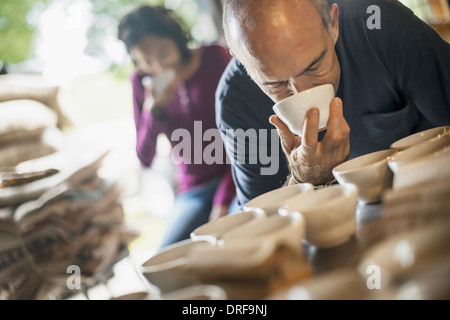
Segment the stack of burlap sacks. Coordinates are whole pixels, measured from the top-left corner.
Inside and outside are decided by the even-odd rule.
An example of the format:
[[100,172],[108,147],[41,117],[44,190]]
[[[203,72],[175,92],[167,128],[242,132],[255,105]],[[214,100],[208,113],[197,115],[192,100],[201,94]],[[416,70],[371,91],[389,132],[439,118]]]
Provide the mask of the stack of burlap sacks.
[[[90,150],[66,142],[64,132],[72,123],[63,113],[58,103],[58,87],[39,85],[38,76],[0,76],[0,187],[0,300],[45,299],[59,298],[78,293],[79,285],[89,286],[111,273],[113,265],[128,254],[128,244],[139,235],[125,225],[121,197],[122,193],[117,181],[109,181],[97,174],[109,150]],[[79,276],[72,270],[80,270]]]
[[64,140],[62,131],[71,127],[72,123],[63,111],[58,99],[59,87],[45,84],[39,76],[29,75],[1,75],[0,81],[0,167],[13,166],[23,161],[47,155],[61,148]]

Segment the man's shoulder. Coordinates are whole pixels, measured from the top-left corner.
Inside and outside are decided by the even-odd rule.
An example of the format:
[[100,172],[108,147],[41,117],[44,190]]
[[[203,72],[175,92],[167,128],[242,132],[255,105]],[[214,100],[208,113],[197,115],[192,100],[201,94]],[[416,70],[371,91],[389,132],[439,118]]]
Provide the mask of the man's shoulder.
[[410,9],[397,0],[328,0],[330,5],[336,3],[339,7],[339,15],[341,20],[350,19],[361,19],[359,18],[367,19],[369,15],[373,13],[374,8],[379,8],[381,19],[388,19],[400,23],[407,22],[414,14]]
[[231,84],[241,84],[245,85],[245,83],[249,83],[252,81],[248,75],[244,67],[237,59],[233,57],[229,62],[222,75],[219,85],[219,91],[225,91],[229,88]]
[[249,76],[245,68],[241,62],[237,59],[234,57],[233,57],[227,67],[227,70],[229,74],[235,77],[249,78]]

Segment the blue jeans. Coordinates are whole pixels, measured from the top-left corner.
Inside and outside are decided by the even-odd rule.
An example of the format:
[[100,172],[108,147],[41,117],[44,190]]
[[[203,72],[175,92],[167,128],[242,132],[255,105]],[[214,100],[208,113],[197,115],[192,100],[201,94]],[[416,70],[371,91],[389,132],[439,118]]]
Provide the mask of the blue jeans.
[[237,213],[243,211],[243,210],[239,205],[237,201],[237,198],[236,195],[230,204],[229,211],[228,209],[228,214],[232,214]]
[[[209,221],[209,216],[212,209],[214,196],[221,179],[216,179],[212,181],[189,190],[180,194],[175,197],[174,205],[171,213],[168,219],[168,224],[165,233],[161,242],[159,250],[166,246],[189,238],[192,231]],[[233,210],[231,206],[229,210]]]

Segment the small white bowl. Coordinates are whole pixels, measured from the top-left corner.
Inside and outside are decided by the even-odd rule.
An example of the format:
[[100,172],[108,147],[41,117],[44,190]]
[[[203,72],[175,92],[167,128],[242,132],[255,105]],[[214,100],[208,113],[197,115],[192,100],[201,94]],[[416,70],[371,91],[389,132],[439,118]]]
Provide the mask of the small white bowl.
[[420,161],[426,161],[442,157],[450,157],[450,144],[445,146],[444,147],[439,149],[436,151],[421,158]]
[[287,287],[278,290],[270,294],[267,298],[267,300],[361,300],[369,293],[365,281],[354,267],[344,267],[309,278],[297,283],[292,284]]
[[190,252],[189,257],[189,269],[202,277],[203,282],[218,284],[222,281],[241,284],[245,282],[249,284],[256,284],[275,285],[275,283],[283,283],[289,279],[296,279],[311,275],[311,269],[303,254],[302,240],[305,233],[303,217],[299,215],[292,217],[274,215],[269,217],[264,217],[251,221],[246,224],[227,233],[216,245],[199,248]]
[[326,130],[329,116],[330,103],[334,97],[334,87],[330,84],[324,84],[295,94],[275,104],[273,107],[275,113],[288,127],[295,135],[302,136],[303,124],[307,113],[311,108],[316,107],[320,110],[319,131]]
[[387,163],[397,151],[393,149],[388,149],[375,152],[349,160],[335,167],[332,172],[337,181],[341,184],[350,183],[357,185],[359,190],[358,199],[361,203],[374,203],[380,201],[384,191],[392,187],[393,175]]
[[[450,180],[450,144],[428,155],[426,155],[399,167],[394,176],[392,188],[397,191],[404,188],[424,188],[423,186],[427,184],[435,186],[439,185],[443,188],[442,191],[447,190],[447,196],[448,194],[448,188],[443,185]],[[422,203],[430,208],[431,208],[432,203],[436,208],[439,202],[427,203]],[[442,192],[434,192],[432,196],[437,196],[435,200],[439,199],[438,195]],[[426,187],[426,193],[429,193],[431,187]],[[423,192],[421,196],[425,196]],[[445,197],[445,194],[441,195]]]
[[238,243],[254,241],[258,242],[265,241],[269,241],[277,245],[282,243],[283,244],[291,246],[294,250],[301,249],[301,245],[305,232],[305,223],[303,217],[300,215],[284,216],[276,214],[251,221],[239,227],[235,228],[224,234],[220,242],[220,245],[230,246]]
[[190,251],[205,246],[212,246],[212,244],[206,241],[193,241],[189,239],[175,243],[164,248],[144,262],[141,267],[141,272],[148,281],[159,289],[162,294],[188,286],[200,284],[200,278],[188,270],[187,265],[187,258]]
[[150,293],[146,291],[136,291],[138,292],[134,292],[128,293],[114,297],[113,297],[109,300],[153,300]]
[[286,200],[296,195],[307,192],[311,192],[314,190],[314,186],[309,183],[302,183],[289,186],[282,187],[265,193],[250,200],[244,207],[244,211],[259,211],[263,212],[268,215],[275,214],[278,212],[278,208],[283,205]]
[[167,293],[161,296],[161,300],[226,300],[227,296],[226,292],[219,286],[210,284],[201,284],[187,287],[175,290]]
[[441,221],[418,228],[409,229],[390,236],[383,240],[374,244],[364,254],[360,260],[357,267],[360,274],[366,278],[370,277],[371,273],[367,271],[374,266],[379,269],[381,277],[380,282],[381,286],[396,282],[421,272],[441,259],[445,257],[449,257],[450,247],[450,223],[446,220]]
[[408,136],[397,141],[391,144],[390,148],[397,149],[395,150],[401,151],[411,147],[418,144],[422,142],[450,132],[450,126],[441,126],[419,132]]
[[265,213],[261,211],[252,211],[244,211],[221,217],[218,219],[204,224],[200,226],[193,231],[190,236],[192,240],[196,241],[200,240],[204,240],[212,242],[217,242],[224,234],[233,229],[243,225],[255,219],[263,217]]
[[355,184],[347,183],[342,185],[334,185],[308,193],[298,195],[288,200],[284,206],[279,209],[279,213],[283,215],[301,214],[305,218],[306,232],[304,240],[307,244],[323,248],[337,246],[349,240],[356,230],[356,212],[358,188]]
[[445,147],[450,145],[450,136],[447,132],[446,134],[440,135],[436,137],[422,142],[409,148],[399,152],[391,158],[388,162],[389,167],[395,174],[400,166],[417,160],[425,156],[427,156]]

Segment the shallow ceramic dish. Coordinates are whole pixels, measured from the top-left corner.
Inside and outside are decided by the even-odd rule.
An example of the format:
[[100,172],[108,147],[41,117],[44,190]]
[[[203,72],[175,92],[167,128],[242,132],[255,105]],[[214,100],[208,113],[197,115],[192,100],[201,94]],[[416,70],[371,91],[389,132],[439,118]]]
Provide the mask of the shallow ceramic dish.
[[296,283],[284,288],[278,290],[274,292],[267,297],[268,300],[359,300],[364,298],[369,293],[364,278],[361,277],[357,270],[348,267],[334,270],[305,280],[300,283]]
[[[363,296],[364,300],[450,300],[450,277],[447,276],[450,274],[450,256],[445,256],[437,259],[423,268],[409,275],[391,282],[381,281],[379,288],[366,289],[367,294]],[[364,279],[364,285],[374,285],[373,277],[377,275],[372,271],[366,274],[363,278],[372,277],[368,282]],[[381,280],[388,277],[385,269],[379,273]]]
[[399,152],[393,156],[391,158],[388,162],[389,167],[395,174],[398,170],[399,167],[405,164],[413,162],[440,150],[440,149],[450,146],[450,135],[447,133],[420,143],[405,150]]
[[190,236],[192,240],[204,240],[212,242],[217,242],[223,235],[225,233],[231,230],[247,223],[255,219],[263,217],[265,214],[260,211],[243,211],[237,213],[225,216],[213,221],[204,224],[200,226],[193,231]]
[[220,286],[208,284],[200,284],[179,289],[172,291],[162,295],[161,298],[163,300],[227,300],[227,294]]
[[[422,187],[426,184],[432,184],[436,185],[450,180],[450,145],[449,145],[431,154],[424,156],[419,159],[400,166],[395,174],[393,181],[393,189],[397,190],[401,188],[418,187]],[[428,194],[430,189],[428,186],[425,190]],[[442,191],[447,190],[447,195],[449,190],[445,189]]]
[[331,247],[339,245],[347,241],[355,233],[356,227],[356,208],[357,204],[358,188],[355,184],[350,183],[346,183],[342,185],[334,185],[309,193],[301,194],[290,199],[279,210],[280,215],[287,215],[300,214],[304,217],[306,234],[304,240],[307,244],[319,247]]
[[263,241],[269,241],[275,244],[279,244],[281,243],[292,246],[295,249],[300,247],[305,231],[304,219],[301,215],[284,216],[276,214],[251,221],[224,234],[219,244],[222,245],[228,245],[245,242],[255,241],[260,243]]
[[109,300],[153,300],[150,293],[146,291],[136,291],[138,292],[133,292],[129,293],[114,297],[113,297]]
[[358,196],[358,200],[362,203],[370,203],[379,202],[384,191],[392,187],[393,175],[387,163],[397,151],[393,149],[388,149],[375,152],[349,160],[335,167],[332,172],[337,181],[341,184],[349,183],[353,183],[358,186],[359,191]]
[[450,132],[450,126],[441,126],[419,132],[408,136],[397,141],[391,144],[390,148],[400,151],[404,150],[418,144],[422,142]]
[[205,283],[216,283],[224,282],[229,284],[245,282],[249,284],[269,285],[288,280],[310,276],[311,271],[302,251],[302,235],[300,230],[289,224],[284,227],[278,228],[280,232],[276,232],[254,237],[230,237],[213,246],[200,248],[191,252],[189,256],[189,262],[190,270],[200,275]]
[[307,192],[310,192],[314,190],[314,185],[307,183],[303,183],[284,187],[273,190],[256,197],[248,202],[244,207],[244,211],[259,211],[263,212],[268,215],[275,214],[277,213],[279,207],[283,205],[286,200],[296,195]]
[[450,249],[450,224],[448,220],[442,220],[442,221],[418,228],[403,231],[391,236],[380,242],[375,244],[365,252],[358,265],[358,270],[362,276],[367,277],[374,273],[367,272],[368,269],[374,266],[379,269],[381,286],[395,282],[403,278],[407,278],[416,273],[424,270],[438,261],[449,255]]
[[198,276],[192,273],[188,269],[188,264],[187,257],[191,251],[204,246],[212,246],[212,244],[207,241],[193,241],[189,239],[167,246],[144,262],[141,267],[141,271],[144,276],[151,284],[155,286],[163,293],[189,286],[201,284]]

